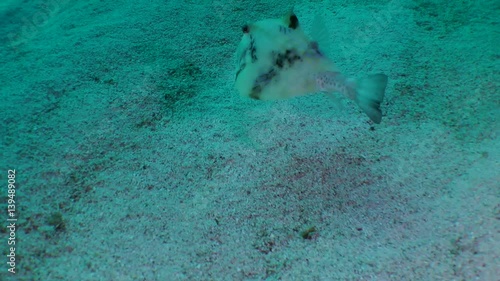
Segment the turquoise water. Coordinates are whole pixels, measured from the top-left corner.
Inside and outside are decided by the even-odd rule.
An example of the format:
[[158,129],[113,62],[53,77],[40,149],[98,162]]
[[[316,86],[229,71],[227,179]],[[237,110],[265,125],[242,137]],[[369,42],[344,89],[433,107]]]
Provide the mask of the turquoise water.
[[[499,122],[500,118],[498,3],[494,1],[461,1],[455,2],[414,0],[372,1],[90,1],[49,0],[31,1],[7,0],[0,3],[0,51],[1,173],[4,219],[0,232],[2,254],[0,280],[418,280],[499,280],[500,248]],[[348,94],[318,93],[273,101],[241,97],[234,85],[236,74],[242,66],[236,50],[244,34],[241,27],[261,20],[285,17],[292,7],[305,34],[319,46],[320,54],[334,63],[339,85],[381,72],[389,78],[380,105],[382,120],[376,125]],[[277,63],[272,56],[284,51],[272,36],[266,48],[253,30],[259,64],[269,56],[273,58],[256,72],[266,74],[271,64],[278,72],[289,57]],[[259,80],[268,82],[287,75],[280,72]],[[295,77],[285,86],[294,89],[302,78]],[[295,64],[293,70],[311,74],[302,64]]]

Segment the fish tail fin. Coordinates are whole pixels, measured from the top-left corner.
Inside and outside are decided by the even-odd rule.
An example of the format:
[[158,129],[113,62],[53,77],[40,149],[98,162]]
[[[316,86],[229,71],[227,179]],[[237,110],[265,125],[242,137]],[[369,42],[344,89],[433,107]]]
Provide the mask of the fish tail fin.
[[389,78],[384,74],[375,74],[367,77],[363,79],[357,81],[356,86],[356,93],[354,98],[356,102],[360,107],[368,116],[374,123],[379,124],[382,118],[382,112],[380,108],[380,105],[384,97],[387,84]]

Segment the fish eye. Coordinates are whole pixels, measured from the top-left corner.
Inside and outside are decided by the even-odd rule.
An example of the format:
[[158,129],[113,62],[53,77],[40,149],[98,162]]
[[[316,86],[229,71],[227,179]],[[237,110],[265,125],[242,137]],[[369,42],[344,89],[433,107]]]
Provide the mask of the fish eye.
[[297,16],[294,14],[292,14],[289,19],[290,20],[289,27],[289,28],[296,29],[298,27],[299,23]]
[[248,25],[244,25],[242,28],[243,33],[249,33],[249,26]]

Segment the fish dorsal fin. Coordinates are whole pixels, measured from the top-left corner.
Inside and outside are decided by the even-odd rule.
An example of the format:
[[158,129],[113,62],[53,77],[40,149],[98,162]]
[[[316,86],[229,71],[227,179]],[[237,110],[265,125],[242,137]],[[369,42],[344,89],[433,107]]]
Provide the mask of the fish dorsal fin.
[[282,19],[286,26],[293,29],[297,29],[299,26],[299,21],[295,13],[294,12],[294,8],[292,7],[282,18]]

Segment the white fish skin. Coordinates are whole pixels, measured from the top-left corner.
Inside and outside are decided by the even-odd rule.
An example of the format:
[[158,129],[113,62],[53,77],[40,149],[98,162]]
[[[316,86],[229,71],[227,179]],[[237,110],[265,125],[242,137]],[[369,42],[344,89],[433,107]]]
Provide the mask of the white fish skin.
[[268,19],[245,25],[243,29],[243,36],[236,53],[238,62],[235,85],[240,95],[260,100],[274,100],[283,99],[310,94],[315,92],[340,93],[357,103],[373,122],[380,123],[382,116],[380,104],[383,100],[388,78],[383,74],[375,74],[361,80],[347,79],[340,73],[336,67],[320,50],[317,42],[310,40],[300,27],[298,19],[292,10],[280,19]]

